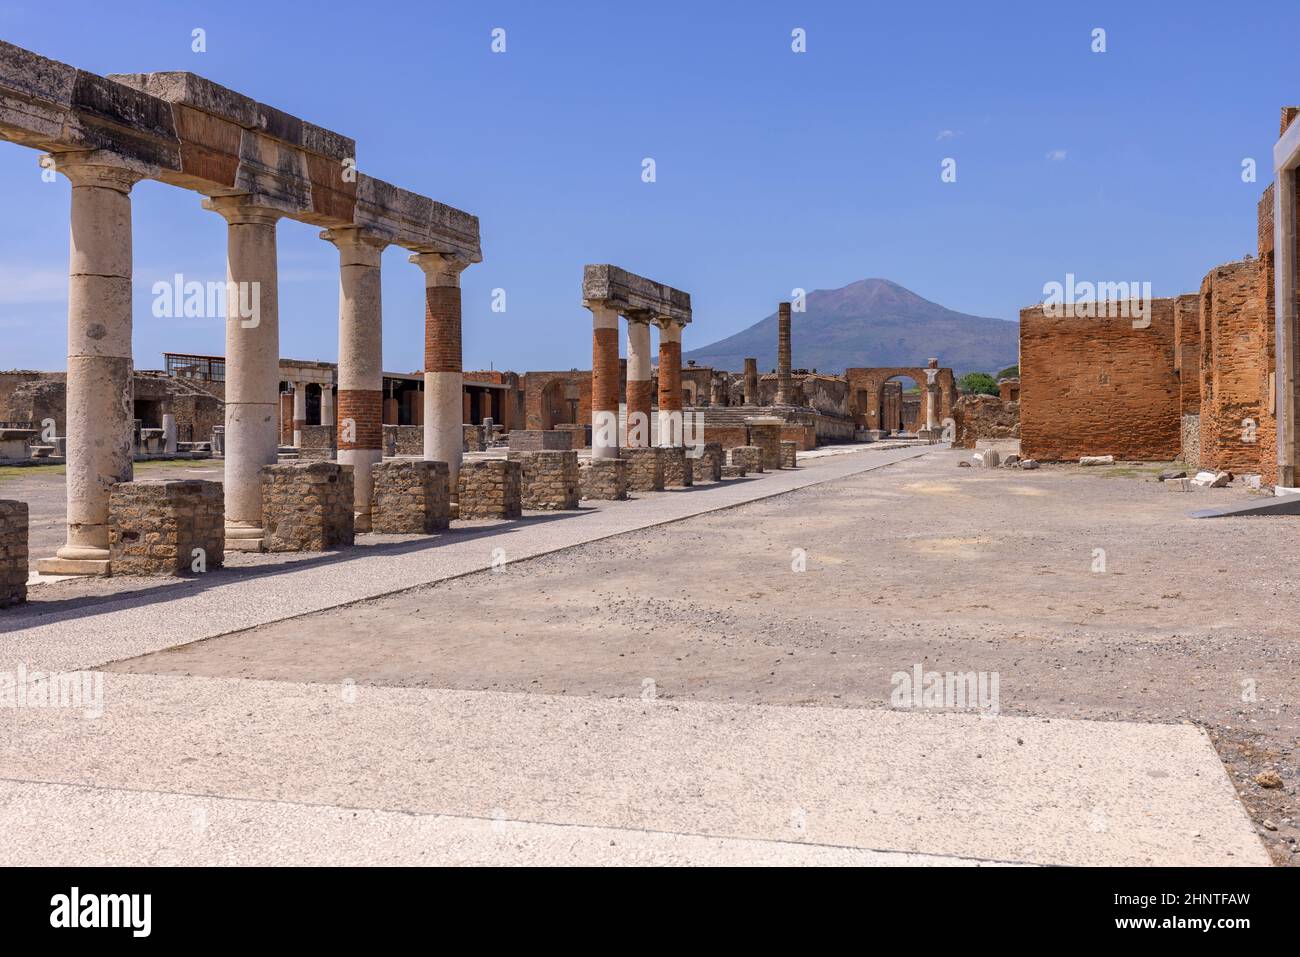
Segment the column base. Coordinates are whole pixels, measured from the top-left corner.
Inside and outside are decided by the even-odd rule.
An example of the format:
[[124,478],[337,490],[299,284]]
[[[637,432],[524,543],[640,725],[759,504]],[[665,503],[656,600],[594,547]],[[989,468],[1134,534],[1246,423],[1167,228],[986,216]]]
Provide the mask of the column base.
[[225,551],[248,552],[261,552],[265,551],[262,528],[243,525],[226,527],[224,545]]
[[77,576],[98,576],[107,577],[111,575],[109,559],[73,559],[56,557],[37,559],[36,566],[37,572],[42,575]]

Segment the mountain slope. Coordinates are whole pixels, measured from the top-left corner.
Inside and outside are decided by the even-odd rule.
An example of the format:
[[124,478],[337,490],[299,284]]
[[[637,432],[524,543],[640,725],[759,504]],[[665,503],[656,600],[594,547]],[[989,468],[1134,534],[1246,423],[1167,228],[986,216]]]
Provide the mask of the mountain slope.
[[[840,373],[847,367],[922,366],[929,357],[938,357],[942,366],[951,367],[959,375],[972,371],[995,372],[1018,361],[1018,323],[956,312],[927,300],[888,279],[864,279],[835,290],[815,290],[806,296],[806,311],[792,316],[792,363],[795,368],[815,368],[821,372]],[[720,341],[684,353],[682,359],[731,371],[741,371],[746,356],[755,356],[762,373],[776,367],[777,321],[775,312],[746,329]]]

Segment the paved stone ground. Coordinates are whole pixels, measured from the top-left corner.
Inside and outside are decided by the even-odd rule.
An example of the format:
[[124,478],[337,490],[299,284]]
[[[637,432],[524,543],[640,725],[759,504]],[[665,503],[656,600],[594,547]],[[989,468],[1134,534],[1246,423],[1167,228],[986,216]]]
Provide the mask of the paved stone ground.
[[[1057,468],[1031,473],[955,469],[957,454],[930,449],[823,456],[804,469],[717,488],[729,501],[827,478],[830,482],[651,529],[652,515],[698,512],[701,487],[612,504],[578,520],[472,531],[430,547],[268,569],[236,569],[201,597],[190,584],[159,594],[53,602],[0,640],[0,658],[77,668],[255,624],[252,630],[122,662],[107,670],[104,717],[90,722],[69,711],[25,711],[0,752],[0,825],[100,829],[109,860],[216,861],[252,840],[243,860],[915,862],[1007,861],[1033,863],[1262,863],[1268,859],[1202,729],[1210,729],[1256,819],[1271,812],[1270,851],[1286,859],[1294,786],[1294,645],[1293,590],[1281,573],[1295,527],[1186,521],[1182,513],[1209,501],[1139,480]],[[923,668],[999,672],[1001,717],[872,710],[889,703],[892,672]],[[407,583],[482,569],[499,541],[512,561],[499,570],[410,589]],[[1262,793],[1248,778],[1271,763],[1285,776],[1282,790]],[[1091,573],[1092,547],[1108,548],[1108,573]],[[1257,701],[1238,702],[1241,676],[1256,680]],[[1207,573],[1198,558],[1214,547],[1225,572]],[[597,541],[546,554],[578,531]],[[620,830],[626,857],[603,842],[607,828]],[[791,549],[806,550],[807,572],[791,572]],[[320,840],[294,849],[287,836],[316,834]],[[428,839],[401,851],[397,834]]]

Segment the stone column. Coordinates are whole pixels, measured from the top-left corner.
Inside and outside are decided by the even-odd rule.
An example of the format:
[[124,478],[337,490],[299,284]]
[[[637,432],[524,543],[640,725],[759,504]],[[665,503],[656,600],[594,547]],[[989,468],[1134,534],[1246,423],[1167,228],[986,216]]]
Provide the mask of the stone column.
[[619,355],[618,340],[618,311],[602,301],[584,303],[593,314],[592,431],[592,457],[597,459],[606,458],[618,458]]
[[130,189],[145,175],[118,158],[96,152],[57,155],[54,168],[72,183],[68,315],[68,347],[66,393],[66,449],[67,539],[54,558],[38,561],[38,571],[54,574],[107,574],[109,570],[108,495],[113,484],[133,479],[132,238]]
[[939,387],[937,382],[938,364],[937,358],[929,358],[926,373],[927,381],[925,389],[926,395],[926,405],[925,409],[926,421],[926,430],[933,431],[938,428],[937,420],[938,410],[938,395]]
[[295,448],[302,448],[303,430],[306,424],[306,383],[296,380],[293,384],[293,444]]
[[744,361],[743,396],[745,405],[759,405],[759,385],[756,358],[747,356]]
[[320,421],[321,426],[330,426],[335,424],[334,393],[334,388],[332,383],[327,383],[322,386]]
[[650,416],[652,412],[653,387],[651,377],[650,329],[649,317],[629,316],[627,320],[627,366],[626,447],[649,447],[651,443]]
[[710,405],[716,407],[722,407],[726,406],[725,385],[725,380],[716,372],[712,374],[710,381]]
[[425,273],[424,445],[424,460],[447,462],[450,487],[455,498],[464,440],[462,425],[464,420],[461,332],[462,311],[461,306],[460,273],[470,264],[468,260],[452,255],[437,253],[416,253],[409,259]]
[[[382,350],[381,258],[385,242],[353,227],[322,232],[321,236],[339,249],[340,267],[338,394],[340,427],[337,431],[338,463],[353,467],[354,527],[357,532],[370,532],[374,465],[382,460],[382,405],[383,395]],[[332,394],[327,383],[322,392],[322,424],[328,424],[325,397]],[[332,395],[328,418],[333,419]]]
[[680,447],[684,445],[682,414],[681,353],[682,323],[667,319],[659,321],[659,408],[658,425],[659,445],[665,447]]
[[[261,467],[276,464],[278,445],[277,410],[279,380],[278,279],[275,226],[282,213],[255,202],[250,195],[206,199],[203,206],[222,215],[228,223],[228,249],[225,406],[226,414],[224,477],[226,546],[227,551],[260,551],[263,545]],[[299,405],[295,388],[295,411]]]
[[780,302],[778,308],[777,390],[774,405],[794,405],[792,385],[791,364],[791,302]]
[[162,415],[162,427],[164,435],[164,453],[170,455],[175,455],[178,450],[178,433],[177,424],[174,414],[167,413]]

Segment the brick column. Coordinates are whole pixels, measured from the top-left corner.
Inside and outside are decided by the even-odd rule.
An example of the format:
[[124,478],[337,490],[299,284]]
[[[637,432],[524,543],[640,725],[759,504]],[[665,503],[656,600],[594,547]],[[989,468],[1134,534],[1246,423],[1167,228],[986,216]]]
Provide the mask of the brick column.
[[114,156],[96,152],[57,155],[54,167],[72,183],[71,209],[66,398],[66,451],[67,539],[54,558],[38,561],[39,571],[55,574],[107,574],[109,569],[109,493],[113,484],[133,480],[132,239],[130,189],[145,175]]
[[630,315],[627,319],[627,374],[626,447],[649,447],[651,443],[650,416],[652,412],[653,385],[651,377],[650,328],[649,317]]
[[758,371],[757,371],[756,358],[747,356],[744,360],[743,399],[745,405],[759,405]]
[[659,320],[660,333],[659,342],[659,408],[658,425],[659,445],[666,447],[680,447],[684,445],[682,415],[681,357],[681,340],[683,324],[669,319]]
[[424,460],[446,462],[449,470],[449,484],[454,497],[462,458],[464,419],[461,332],[461,305],[460,274],[470,263],[467,259],[439,253],[417,253],[409,259],[424,272],[426,284],[424,394]]
[[778,307],[777,391],[774,405],[793,405],[793,396],[791,367],[791,302],[780,302]]
[[618,442],[619,372],[618,311],[601,301],[584,303],[593,313],[592,436],[592,458],[618,458],[619,452]]
[[[382,401],[383,397],[382,346],[381,256],[387,243],[355,227],[324,231],[320,236],[338,247],[340,262],[339,353],[338,371],[340,427],[337,431],[338,463],[353,468],[354,530],[360,532],[371,531],[372,467],[382,460]],[[327,384],[322,392],[322,424],[327,424],[325,398],[331,391]]]
[[279,377],[278,280],[275,226],[282,213],[255,202],[250,195],[206,199],[203,206],[223,216],[228,224],[228,258],[226,343],[224,495],[227,551],[259,551],[263,548],[261,468],[276,464],[278,447],[277,410]]
[[293,444],[295,448],[302,448],[302,435],[306,422],[306,383],[296,380],[293,384]]

